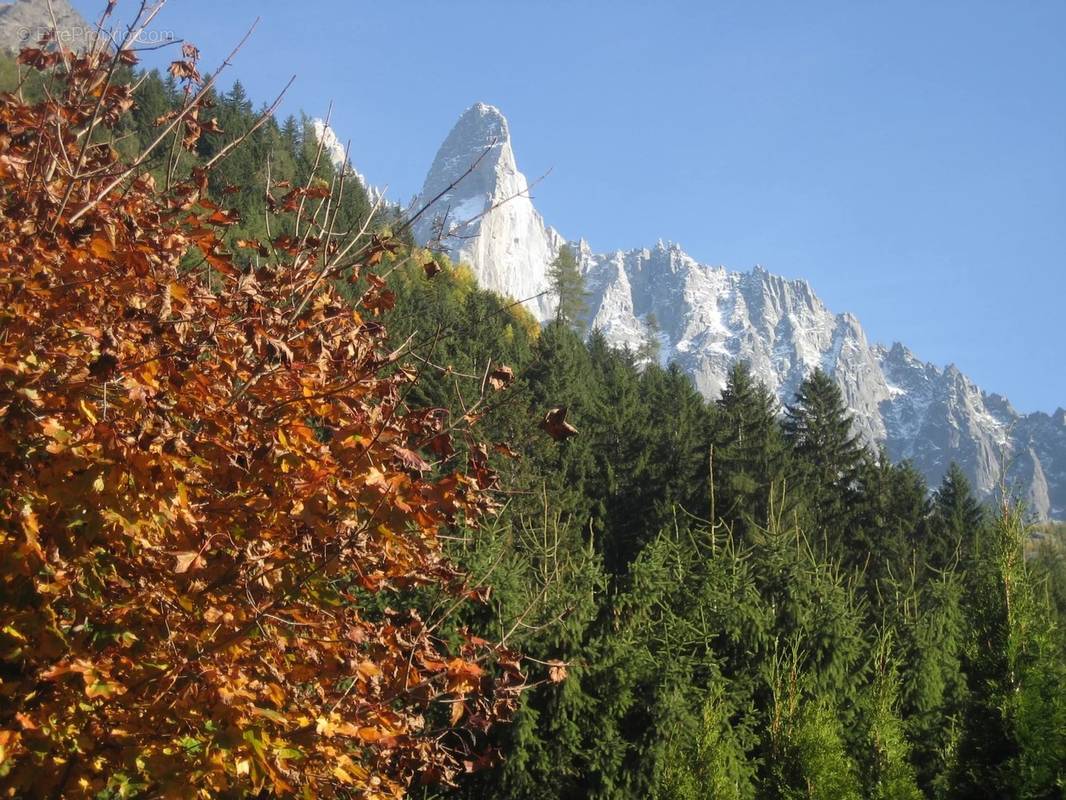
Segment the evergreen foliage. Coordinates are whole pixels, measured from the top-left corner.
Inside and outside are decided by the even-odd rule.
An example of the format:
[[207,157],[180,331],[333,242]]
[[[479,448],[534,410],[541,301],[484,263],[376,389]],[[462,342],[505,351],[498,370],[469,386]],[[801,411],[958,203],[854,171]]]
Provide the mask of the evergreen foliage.
[[[862,447],[835,382],[820,370],[810,375],[784,413],[743,363],[734,367],[721,397],[707,403],[677,365],[661,366],[652,339],[637,353],[614,350],[597,331],[585,336],[585,290],[573,251],[564,246],[552,267],[553,291],[560,300],[557,318],[541,328],[520,306],[478,289],[470,270],[439,255],[405,247],[385,255],[383,270],[396,304],[381,315],[394,341],[412,340],[421,373],[401,400],[406,409],[430,409],[453,421],[476,419],[488,447],[456,437],[454,448],[471,465],[486,462],[500,475],[500,515],[476,533],[461,527],[446,544],[450,557],[478,583],[494,587],[486,605],[464,607],[435,634],[444,642],[475,634],[520,650],[534,659],[536,687],[524,696],[513,723],[490,735],[495,752],[470,763],[472,774],[448,789],[408,786],[413,796],[516,800],[766,798],[1062,798],[1066,785],[1066,549],[1054,529],[1034,546],[1017,512],[991,514],[981,506],[962,471],[953,466],[933,494],[917,470]],[[208,194],[240,212],[227,239],[268,242],[270,183],[341,182],[302,118],[266,122],[208,178]],[[256,123],[256,105],[237,84],[213,98],[221,134],[205,134],[194,151],[148,164],[158,184],[181,179]],[[116,147],[133,153],[184,98],[175,81],[151,72],[142,76],[136,109],[120,121]],[[365,223],[371,210],[362,187],[349,179],[337,212],[341,229]],[[579,435],[557,442],[536,425],[549,408],[563,408]],[[485,406],[478,390],[501,364],[513,369],[514,379]],[[443,598],[410,596],[409,608],[430,613]],[[342,277],[337,292],[357,303],[363,287]],[[8,87],[15,71],[0,61],[0,79]],[[398,221],[386,214],[375,221],[384,230]],[[0,711],[0,733],[16,723]],[[254,262],[256,249],[244,249],[239,257]]]
[[559,247],[558,254],[549,267],[547,275],[551,291],[557,301],[556,320],[560,323],[576,328],[582,328],[585,324],[588,311],[588,295],[576,256],[569,245],[564,244]]
[[933,513],[928,526],[929,530],[926,547],[926,558],[929,564],[936,568],[943,569],[961,562],[965,565],[970,564],[977,555],[977,543],[983,527],[984,511],[976,498],[966,475],[957,464],[952,463],[933,499]]
[[786,486],[787,462],[786,446],[778,420],[776,400],[769,391],[755,380],[746,362],[738,362],[732,367],[725,387],[715,406],[716,414],[711,456],[714,469],[714,515],[744,529],[753,526],[764,526],[769,523],[770,503]]
[[795,475],[804,495],[812,529],[834,553],[844,554],[848,544],[844,538],[852,532],[856,517],[857,486],[864,460],[867,456],[853,427],[852,419],[846,410],[841,390],[829,375],[819,367],[802,383],[793,402],[785,410],[784,433],[797,458]]

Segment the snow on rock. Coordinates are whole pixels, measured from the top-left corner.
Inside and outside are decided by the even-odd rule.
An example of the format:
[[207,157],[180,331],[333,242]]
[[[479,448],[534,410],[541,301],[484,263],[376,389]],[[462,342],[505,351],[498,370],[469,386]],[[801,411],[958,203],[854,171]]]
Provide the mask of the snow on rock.
[[355,177],[364,188],[371,203],[376,203],[384,199],[384,193],[380,188],[370,185],[363,175],[356,170],[349,160],[346,145],[342,143],[332,128],[323,119],[315,118],[309,121],[316,138],[322,143],[323,151],[339,172],[343,171]]
[[497,108],[479,102],[464,112],[440,148],[413,207],[416,211],[437,198],[414,224],[413,233],[419,244],[440,247],[454,259],[471,265],[482,287],[528,302],[526,306],[540,321],[550,318],[556,302],[545,294],[548,287],[547,269],[565,240],[555,231],[547,227],[531,201],[527,179],[518,169],[512,148],[508,123]]
[[[657,320],[662,355],[684,367],[706,398],[718,398],[733,362],[744,359],[783,406],[791,401],[804,378],[819,366],[835,377],[858,431],[868,443],[884,447],[894,460],[908,459],[936,486],[953,460],[960,464],[983,496],[992,496],[1003,486],[1028,501],[1031,511],[1042,518],[1066,516],[1066,413],[1021,415],[1002,397],[984,392],[954,366],[942,369],[922,361],[900,343],[888,348],[870,343],[855,316],[830,312],[805,281],[785,279],[757,266],[747,273],[699,263],[675,244],[660,241],[654,248],[598,254],[583,240],[571,242],[589,291],[590,327],[598,328],[612,345],[638,350],[650,334],[647,322],[651,314]],[[528,196],[526,180],[517,167],[506,120],[497,108],[479,103],[464,112],[438,152],[419,199],[423,203],[442,195],[414,229],[419,243],[439,243],[455,259],[470,264],[483,287],[520,300],[547,290],[546,270],[564,239],[541,219]],[[543,321],[551,316],[555,298],[543,297],[529,307]],[[475,170],[451,187],[476,162]]]

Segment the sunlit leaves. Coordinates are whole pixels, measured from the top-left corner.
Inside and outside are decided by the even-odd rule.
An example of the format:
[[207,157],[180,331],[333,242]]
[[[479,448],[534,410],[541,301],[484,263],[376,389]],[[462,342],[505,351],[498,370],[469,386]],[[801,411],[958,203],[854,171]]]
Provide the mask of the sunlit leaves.
[[[409,409],[404,400],[418,376],[371,318],[392,308],[396,298],[374,271],[401,246],[384,232],[353,243],[348,271],[368,286],[356,311],[324,276],[330,251],[315,214],[300,211],[329,202],[329,186],[278,187],[268,213],[300,219],[268,241],[231,240],[238,215],[203,196],[203,174],[162,191],[148,175],[130,174],[109,193],[104,190],[124,168],[110,147],[91,147],[78,167],[89,126],[111,125],[131,108],[129,91],[98,91],[109,56],[69,54],[63,90],[37,105],[0,96],[0,621],[0,788],[18,796],[201,796],[265,792],[277,795],[395,797],[415,778],[448,782],[482,760],[477,749],[490,725],[510,714],[525,682],[515,656],[473,636],[441,641],[439,618],[423,619],[412,607],[416,592],[431,588],[454,604],[485,599],[441,554],[441,534],[456,523],[474,525],[496,507],[490,492],[498,481],[467,420]],[[177,139],[189,148],[221,127],[197,108],[185,115]],[[186,44],[170,73],[189,88],[201,83],[196,49]],[[60,63],[54,51],[26,51],[21,62],[43,69]],[[498,391],[514,379],[500,366],[485,380]],[[460,736],[442,737],[449,726],[465,728]]]

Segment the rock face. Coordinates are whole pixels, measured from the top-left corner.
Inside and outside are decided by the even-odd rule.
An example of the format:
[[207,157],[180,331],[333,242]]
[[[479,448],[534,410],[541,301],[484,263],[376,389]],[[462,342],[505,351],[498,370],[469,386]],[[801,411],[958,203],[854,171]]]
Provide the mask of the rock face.
[[729,368],[736,360],[747,360],[756,376],[784,400],[790,399],[806,376],[817,366],[836,375],[861,432],[871,440],[883,440],[887,433],[877,405],[890,398],[890,390],[879,368],[877,356],[856,319],[849,314],[835,315],[827,309],[804,281],[789,281],[758,268],[745,274],[698,263],[676,245],[660,243],[653,249],[603,255],[592,254],[584,244],[579,246],[580,260],[592,298],[592,326],[600,329],[612,344],[637,350],[650,334],[649,320],[655,320],[663,362],[676,361],[691,374],[703,395],[715,399],[724,387]]
[[356,178],[363,187],[371,203],[374,204],[384,200],[384,192],[378,187],[370,185],[364,176],[356,170],[350,161],[346,146],[340,140],[333,129],[322,119],[315,118],[310,121],[311,128],[318,140],[322,142],[323,154],[327,156],[339,172],[345,172]]
[[[42,36],[53,30],[52,17],[47,0],[17,0],[0,6],[0,50],[10,53],[16,53],[26,46],[35,46]],[[94,30],[66,0],[52,0],[52,9],[62,45],[74,50],[86,48],[91,42]]]
[[[984,392],[952,365],[942,369],[921,360],[900,343],[887,348],[869,342],[855,316],[830,312],[805,281],[788,280],[758,268],[746,273],[696,262],[677,245],[660,242],[652,249],[596,254],[581,240],[573,246],[590,292],[591,326],[600,329],[611,344],[636,350],[650,337],[658,337],[662,362],[675,361],[689,373],[706,398],[718,398],[732,363],[744,359],[784,405],[791,400],[803,379],[818,366],[835,376],[858,430],[870,444],[883,445],[894,460],[909,459],[936,486],[953,460],[963,467],[980,492],[988,497],[1004,486],[1027,500],[1033,512],[1043,518],[1066,516],[1066,413],[1020,415],[1005,398]],[[445,222],[440,244],[456,259],[469,264],[484,287],[521,300],[546,288],[545,272],[563,239],[544,223],[525,195],[526,182],[516,166],[506,121],[497,109],[479,103],[464,113],[438,153],[421,195],[423,203],[444,192],[427,217],[414,228],[419,243],[433,244]],[[465,221],[516,193],[519,197],[464,226]],[[445,192],[484,151],[486,156],[470,176]],[[551,315],[551,300],[532,308],[542,320]]]
[[522,300],[534,298],[525,306],[542,321],[552,316],[556,302],[547,295],[546,269],[566,241],[546,224],[533,206],[526,177],[517,169],[507,121],[497,108],[479,102],[464,112],[440,148],[413,207],[416,211],[437,198],[416,222],[413,231],[417,242],[437,245],[455,260],[471,265],[482,287]]

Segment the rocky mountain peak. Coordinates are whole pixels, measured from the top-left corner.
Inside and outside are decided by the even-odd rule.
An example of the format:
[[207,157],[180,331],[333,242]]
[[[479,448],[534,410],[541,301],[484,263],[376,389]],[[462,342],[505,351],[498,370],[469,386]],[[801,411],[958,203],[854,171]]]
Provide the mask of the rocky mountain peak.
[[53,30],[53,11],[61,43],[66,47],[75,50],[87,48],[91,41],[94,30],[67,0],[52,0],[50,12],[48,0],[15,0],[0,5],[0,50],[11,53],[18,52],[24,47],[35,46],[41,37]]
[[370,185],[364,176],[355,168],[350,159],[347,145],[341,142],[335,131],[324,119],[314,118],[310,122],[313,133],[322,144],[323,152],[330,160],[338,172],[344,172],[356,178],[366,191],[371,203],[376,203],[385,199],[383,190],[378,187]]
[[467,109],[460,117],[452,130],[449,138],[453,137],[465,143],[486,147],[493,145],[502,146],[510,142],[509,126],[506,118],[497,107],[483,102],[477,102]]
[[[611,344],[636,351],[653,336],[659,340],[662,361],[673,361],[687,371],[706,398],[718,398],[733,362],[747,360],[755,376],[775,393],[781,405],[791,402],[802,381],[817,367],[833,374],[859,433],[871,444],[884,446],[892,459],[910,459],[935,487],[952,461],[961,464],[978,490],[989,496],[1005,483],[1016,486],[1037,516],[1066,516],[1066,411],[1021,416],[1003,396],[986,394],[953,364],[942,369],[924,361],[899,342],[888,348],[870,342],[854,314],[830,312],[806,280],[789,280],[758,266],[744,273],[697,262],[675,243],[659,240],[654,247],[598,254],[582,238],[573,245],[589,292],[590,327],[599,329]],[[441,195],[414,228],[418,242],[437,246],[470,265],[484,287],[519,300],[547,291],[546,271],[564,239],[542,221],[529,197],[527,181],[517,167],[508,123],[497,108],[479,102],[462,114],[437,153],[418,200],[423,204]],[[542,320],[550,318],[554,298],[542,296],[527,305]]]
[[455,260],[470,264],[483,287],[526,301],[528,309],[541,321],[552,316],[555,303],[548,293],[547,268],[565,241],[557,232],[547,227],[531,201],[527,179],[519,170],[514,156],[507,120],[496,107],[476,102],[460,116],[438,151],[414,207],[429,206],[412,228],[418,243],[444,250]]

